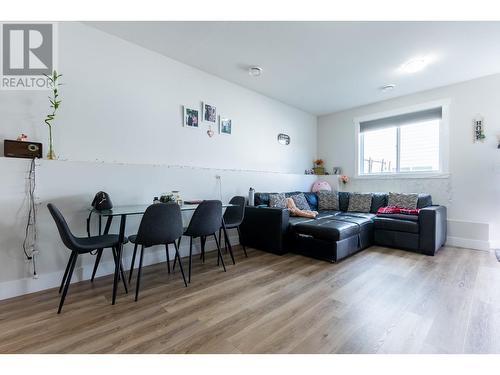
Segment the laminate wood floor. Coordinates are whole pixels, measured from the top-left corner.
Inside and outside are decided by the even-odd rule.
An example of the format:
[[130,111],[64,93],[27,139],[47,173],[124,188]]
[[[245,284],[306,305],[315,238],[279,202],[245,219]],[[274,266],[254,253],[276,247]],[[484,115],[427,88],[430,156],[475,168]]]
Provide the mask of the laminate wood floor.
[[71,285],[62,315],[56,315],[59,295],[56,288],[0,302],[0,353],[500,353],[500,265],[492,253],[447,247],[433,257],[373,246],[335,265],[293,254],[278,256],[251,249],[247,260],[237,249],[237,265],[228,265],[226,274],[216,266],[215,254],[208,254],[204,265],[197,258],[194,262],[192,283],[185,289],[178,271],[168,276],[165,263],[144,268],[140,299],[134,303],[133,293],[125,294],[121,286],[116,306],[110,304],[112,280],[110,276]]

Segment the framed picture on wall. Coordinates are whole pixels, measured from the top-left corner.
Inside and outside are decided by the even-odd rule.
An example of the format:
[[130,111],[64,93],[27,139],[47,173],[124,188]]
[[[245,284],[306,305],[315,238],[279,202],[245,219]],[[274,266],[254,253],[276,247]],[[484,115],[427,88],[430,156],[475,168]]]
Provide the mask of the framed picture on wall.
[[183,114],[183,126],[191,128],[199,128],[199,111],[195,109],[189,108],[185,106],[184,105]]
[[202,103],[202,108],[203,122],[215,125],[217,121],[217,115],[216,106],[205,102]]
[[219,133],[222,134],[231,135],[232,131],[232,120],[221,116],[219,122]]

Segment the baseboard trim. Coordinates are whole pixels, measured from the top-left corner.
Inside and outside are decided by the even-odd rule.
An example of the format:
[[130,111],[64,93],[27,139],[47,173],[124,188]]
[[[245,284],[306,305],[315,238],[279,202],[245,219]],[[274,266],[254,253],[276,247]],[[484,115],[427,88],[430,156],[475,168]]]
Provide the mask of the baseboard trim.
[[471,249],[485,251],[490,251],[490,242],[488,241],[457,237],[452,237],[448,236],[447,239],[446,245],[456,247]]
[[[9,281],[0,282],[0,300],[2,300],[54,288],[60,285],[65,270],[61,270],[56,272],[42,274],[36,279],[32,277]],[[165,249],[164,247],[151,251],[145,252],[143,263],[144,266],[165,262]],[[72,278],[72,283],[88,280],[90,280],[93,269],[93,263],[76,268]],[[99,277],[109,275],[114,272],[114,261],[101,261],[95,277]],[[189,241],[183,241],[179,252],[182,258],[189,255]],[[206,251],[214,251],[216,247],[214,239],[206,241]],[[131,255],[123,258],[124,267],[128,270],[131,263]],[[229,235],[230,241],[233,246],[239,244],[239,240],[237,236]],[[193,246],[193,254],[199,254],[200,250],[198,246]],[[171,261],[174,259],[173,247],[169,252]],[[136,259],[136,268],[139,262]]]

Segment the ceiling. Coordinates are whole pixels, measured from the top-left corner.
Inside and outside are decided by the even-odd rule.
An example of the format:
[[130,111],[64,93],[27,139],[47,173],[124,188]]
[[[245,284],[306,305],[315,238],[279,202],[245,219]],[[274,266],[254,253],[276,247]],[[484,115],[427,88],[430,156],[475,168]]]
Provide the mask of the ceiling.
[[[313,114],[320,115],[496,73],[500,73],[500,22],[88,22],[89,25],[189,65]],[[402,64],[413,58],[427,56],[431,63],[422,71],[411,74],[403,74],[399,69]],[[264,68],[261,77],[250,77],[247,70],[252,64]],[[396,89],[386,92],[381,91],[380,87],[386,84],[397,84]]]

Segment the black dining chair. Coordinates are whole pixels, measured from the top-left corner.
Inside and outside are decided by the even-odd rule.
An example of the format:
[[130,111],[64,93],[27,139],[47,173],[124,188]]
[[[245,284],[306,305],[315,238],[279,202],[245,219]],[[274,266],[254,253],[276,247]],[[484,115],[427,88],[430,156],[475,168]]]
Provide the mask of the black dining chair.
[[156,245],[165,245],[168,274],[170,272],[168,244],[174,244],[175,250],[175,259],[179,258],[179,264],[184,283],[187,288],[187,285],[178,249],[178,243],[176,243],[182,236],[183,232],[182,217],[180,207],[177,203],[157,203],[148,207],[145,212],[140,223],[137,235],[129,236],[129,241],[135,244],[129,278],[131,281],[138,245],[141,246],[140,258],[136,286],[135,302],[138,299],[143,261],[144,249]]
[[193,239],[199,237],[200,237],[202,246],[202,255],[204,252],[206,237],[213,236],[216,243],[218,254],[218,260],[220,259],[225,273],[226,271],[225,265],[223,259],[219,242],[216,235],[217,230],[221,227],[222,217],[222,203],[218,200],[206,200],[199,204],[199,205],[194,212],[187,229],[183,234],[190,237],[189,267],[188,278],[188,282],[191,283],[192,257]]
[[[64,273],[62,281],[58,292],[62,294],[58,310],[58,314],[61,312],[68,290],[76,263],[77,259],[79,255],[86,254],[98,249],[102,249],[111,248],[115,259],[115,272],[113,288],[113,293],[116,293],[118,281],[118,259],[119,235],[110,234],[87,237],[75,237],[70,230],[64,217],[54,204],[50,203],[47,206],[55,222],[64,245],[71,250],[70,258]],[[123,272],[121,269],[122,274],[121,278],[126,292],[129,293]]]
[[[241,235],[240,226],[244,218],[246,202],[246,198],[242,196],[234,196],[229,202],[232,206],[227,207],[223,216],[226,229],[237,229],[240,244],[241,244],[246,258],[248,257],[245,246],[241,241]],[[223,244],[221,238],[223,232],[222,227],[219,230],[219,243]],[[228,239],[224,236],[224,246],[227,252],[228,246]]]

